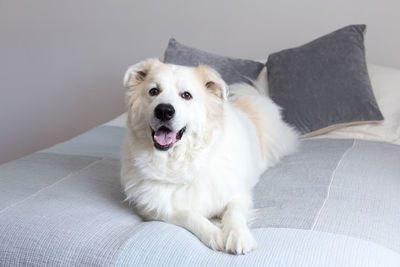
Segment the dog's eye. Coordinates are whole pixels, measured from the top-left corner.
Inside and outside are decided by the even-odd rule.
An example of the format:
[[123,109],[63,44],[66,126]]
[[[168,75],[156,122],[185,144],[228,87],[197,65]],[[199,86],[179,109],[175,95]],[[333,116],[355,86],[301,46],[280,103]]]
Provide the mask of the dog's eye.
[[151,96],[155,96],[159,94],[160,92],[161,91],[157,88],[153,88],[149,90],[149,95]]
[[188,100],[192,99],[192,95],[188,92],[186,91],[182,93],[181,96],[183,99]]

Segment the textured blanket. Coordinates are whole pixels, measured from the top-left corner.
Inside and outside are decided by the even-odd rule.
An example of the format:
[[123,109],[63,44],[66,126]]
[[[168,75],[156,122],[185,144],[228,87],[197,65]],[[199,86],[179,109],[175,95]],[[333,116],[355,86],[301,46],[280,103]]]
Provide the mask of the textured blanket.
[[264,174],[254,190],[254,198],[258,216],[252,224],[252,230],[259,248],[245,256],[236,256],[210,250],[193,235],[184,229],[161,222],[143,222],[123,201],[124,197],[119,182],[119,150],[126,129],[120,127],[102,126],[69,141],[0,166],[0,266],[222,266],[386,266],[400,266],[400,146],[383,143],[356,140],[318,139],[302,141],[299,152],[286,158]]

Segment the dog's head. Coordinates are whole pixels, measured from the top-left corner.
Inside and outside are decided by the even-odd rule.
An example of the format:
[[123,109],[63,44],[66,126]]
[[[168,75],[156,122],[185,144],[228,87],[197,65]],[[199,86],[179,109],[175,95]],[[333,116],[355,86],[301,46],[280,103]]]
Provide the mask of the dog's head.
[[185,143],[190,135],[191,143],[196,141],[192,139],[200,138],[204,130],[222,118],[223,114],[223,103],[227,98],[227,86],[218,73],[210,67],[203,65],[194,68],[163,63],[156,59],[148,59],[131,66],[127,71],[124,78],[124,86],[129,89],[127,95],[128,109],[128,128],[144,142],[151,142],[158,151],[167,151],[179,143]]

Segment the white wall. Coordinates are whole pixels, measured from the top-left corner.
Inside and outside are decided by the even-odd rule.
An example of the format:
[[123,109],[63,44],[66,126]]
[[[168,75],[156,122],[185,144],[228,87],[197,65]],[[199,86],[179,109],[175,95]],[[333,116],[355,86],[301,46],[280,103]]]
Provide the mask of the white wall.
[[371,62],[400,68],[400,0],[366,1],[359,0],[313,1],[309,0],[287,1],[266,0],[250,1],[175,0],[169,1],[80,0],[57,1],[53,0],[0,0],[0,163],[46,147],[74,136],[123,112],[124,106],[121,79],[126,67],[131,64],[150,56],[162,56],[169,37],[173,36],[180,42],[223,55],[247,58],[266,58],[269,53],[298,45],[343,26],[355,23],[365,23],[369,26],[366,41],[368,58]]

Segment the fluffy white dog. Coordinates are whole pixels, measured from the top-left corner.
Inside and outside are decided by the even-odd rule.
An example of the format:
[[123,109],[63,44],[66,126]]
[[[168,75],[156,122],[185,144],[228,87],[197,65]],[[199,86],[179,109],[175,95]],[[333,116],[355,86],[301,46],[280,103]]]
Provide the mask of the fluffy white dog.
[[[195,234],[203,243],[215,250],[221,250],[236,254],[244,254],[256,247],[256,242],[247,226],[252,210],[252,190],[262,173],[281,158],[295,150],[297,142],[297,136],[294,130],[284,123],[281,119],[279,107],[268,98],[263,96],[254,88],[248,85],[239,84],[231,86],[228,99],[228,87],[217,72],[208,66],[200,65],[196,68],[165,64],[156,59],[148,59],[130,67],[125,74],[124,83],[127,88],[128,117],[127,122],[128,135],[124,142],[122,159],[121,180],[127,199],[133,204],[140,215],[149,220],[160,220],[183,227]],[[209,220],[218,217],[222,222],[218,226]]]

